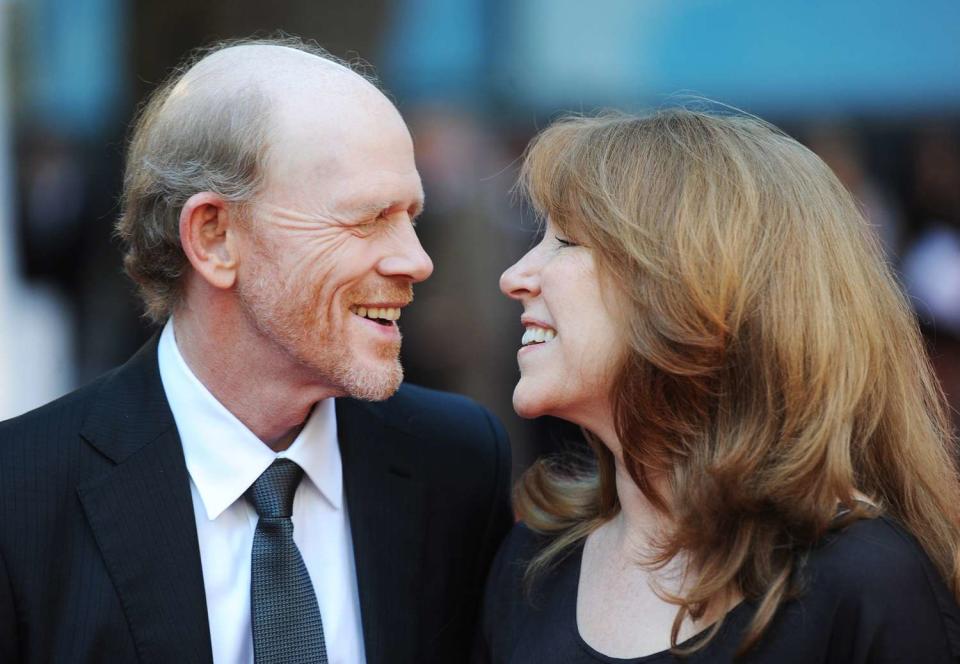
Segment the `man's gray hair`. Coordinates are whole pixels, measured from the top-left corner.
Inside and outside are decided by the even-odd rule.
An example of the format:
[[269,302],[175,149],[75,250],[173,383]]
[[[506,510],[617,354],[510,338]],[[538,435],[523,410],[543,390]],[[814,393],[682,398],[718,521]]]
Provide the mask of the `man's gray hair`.
[[373,83],[377,83],[365,63],[343,61],[313,42],[286,35],[278,37],[241,39],[220,42],[195,51],[154,91],[139,113],[133,127],[124,174],[121,215],[115,229],[125,248],[124,269],[137,285],[145,307],[145,316],[159,323],[167,319],[183,298],[183,277],[189,265],[179,238],[179,218],[184,203],[197,192],[213,192],[232,205],[238,219],[246,219],[248,206],[263,185],[271,100],[257,85],[239,86],[223,94],[199,95],[188,103],[176,103],[170,95],[189,71],[207,56],[231,47],[251,45],[280,46],[300,50],[346,67]]

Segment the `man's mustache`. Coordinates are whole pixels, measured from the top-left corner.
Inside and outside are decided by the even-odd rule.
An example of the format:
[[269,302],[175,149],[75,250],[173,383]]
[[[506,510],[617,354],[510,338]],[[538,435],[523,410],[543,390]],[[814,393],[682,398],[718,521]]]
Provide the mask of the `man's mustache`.
[[350,295],[348,299],[352,304],[381,303],[389,303],[401,306],[405,306],[411,303],[414,297],[412,286],[404,288],[395,288],[359,291]]

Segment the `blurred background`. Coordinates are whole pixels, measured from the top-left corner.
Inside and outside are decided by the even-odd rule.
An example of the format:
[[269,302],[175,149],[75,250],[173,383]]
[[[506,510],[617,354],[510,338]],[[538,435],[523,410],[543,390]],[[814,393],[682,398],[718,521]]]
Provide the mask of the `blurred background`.
[[535,221],[510,199],[519,155],[529,138],[561,112],[616,107],[635,110],[673,105],[686,93],[706,96],[770,119],[820,153],[860,200],[916,304],[938,373],[955,406],[960,404],[960,3],[956,0],[535,0],[273,0],[0,0],[0,419],[18,414],[70,390],[126,359],[153,331],[143,320],[132,288],[121,273],[119,249],[112,237],[127,128],[138,103],[189,50],[214,40],[280,30],[314,39],[338,56],[364,59],[373,66],[411,126],[429,205],[418,232],[437,269],[418,290],[416,304],[404,314],[404,361],[410,381],[465,393],[494,409],[507,426],[515,445],[515,471],[574,432],[555,423],[520,421],[510,407],[520,336],[519,307],[498,293],[498,277],[535,239]]

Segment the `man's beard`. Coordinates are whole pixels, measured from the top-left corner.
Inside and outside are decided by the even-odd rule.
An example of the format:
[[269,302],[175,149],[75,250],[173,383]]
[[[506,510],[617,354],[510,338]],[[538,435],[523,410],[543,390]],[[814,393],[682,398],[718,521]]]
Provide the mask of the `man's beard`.
[[[363,400],[377,401],[385,399],[395,393],[403,379],[403,370],[399,360],[400,343],[378,344],[376,361],[364,363],[356,356],[344,325],[346,321],[333,315],[322,291],[322,278],[315,287],[296,285],[292,279],[286,288],[280,286],[283,281],[268,256],[258,256],[255,260],[258,267],[237,285],[239,301],[248,319],[262,337],[272,342],[302,367],[306,367],[321,377],[322,381],[346,395]],[[389,293],[345,292],[344,302],[410,301],[410,287],[390,286]]]

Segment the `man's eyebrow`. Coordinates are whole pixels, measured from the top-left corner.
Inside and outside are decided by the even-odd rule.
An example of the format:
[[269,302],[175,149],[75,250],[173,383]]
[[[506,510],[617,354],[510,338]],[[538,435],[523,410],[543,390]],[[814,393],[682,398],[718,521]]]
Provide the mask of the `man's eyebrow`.
[[374,203],[361,204],[351,208],[354,213],[364,218],[378,215],[386,211],[391,211],[397,209],[413,208],[414,212],[411,216],[416,217],[422,213],[424,205],[423,199],[415,200],[410,206],[400,201],[381,201]]

